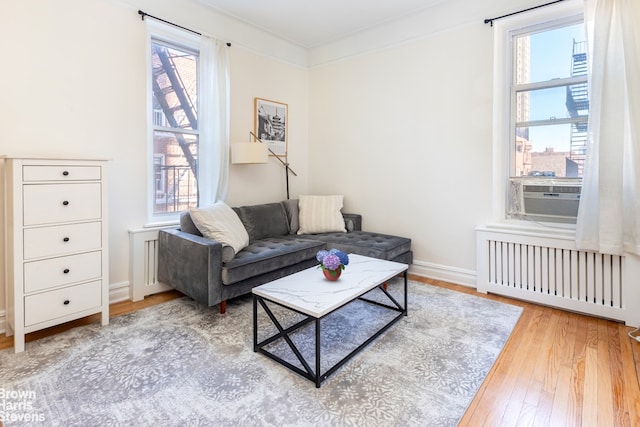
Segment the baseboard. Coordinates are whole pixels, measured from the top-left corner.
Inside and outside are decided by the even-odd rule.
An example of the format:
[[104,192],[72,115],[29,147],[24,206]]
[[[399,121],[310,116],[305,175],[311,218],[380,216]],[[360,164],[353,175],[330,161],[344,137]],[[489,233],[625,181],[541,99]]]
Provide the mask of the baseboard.
[[6,333],[6,311],[4,310],[0,310],[0,333],[2,333],[2,334]]
[[129,280],[124,282],[109,284],[109,304],[113,304],[119,302],[126,301],[131,299],[131,293]]
[[445,281],[451,283],[476,288],[476,272],[472,270],[468,270],[421,261],[414,261],[409,270],[409,273],[432,279]]

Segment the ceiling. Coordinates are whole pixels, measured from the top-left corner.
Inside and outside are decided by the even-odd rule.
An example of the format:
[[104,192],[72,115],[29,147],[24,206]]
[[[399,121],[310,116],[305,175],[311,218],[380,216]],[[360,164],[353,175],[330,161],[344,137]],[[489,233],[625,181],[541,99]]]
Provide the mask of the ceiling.
[[313,1],[297,0],[200,0],[200,2],[212,8],[218,12],[232,17],[305,48],[314,48],[369,29],[401,19],[424,10],[445,0],[317,0]]

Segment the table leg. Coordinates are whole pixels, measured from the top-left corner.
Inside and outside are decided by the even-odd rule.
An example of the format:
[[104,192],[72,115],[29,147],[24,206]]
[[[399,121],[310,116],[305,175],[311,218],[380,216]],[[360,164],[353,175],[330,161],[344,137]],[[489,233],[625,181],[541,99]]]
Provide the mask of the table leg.
[[316,376],[316,388],[320,388],[321,382],[321,373],[320,369],[321,361],[321,344],[320,321],[319,317],[315,322],[316,344],[316,368],[315,372]]
[[406,271],[404,274],[404,315],[408,317],[408,274]]
[[253,295],[253,337],[254,343],[253,348],[254,352],[258,352],[258,335],[257,328],[258,330],[257,319],[257,296]]

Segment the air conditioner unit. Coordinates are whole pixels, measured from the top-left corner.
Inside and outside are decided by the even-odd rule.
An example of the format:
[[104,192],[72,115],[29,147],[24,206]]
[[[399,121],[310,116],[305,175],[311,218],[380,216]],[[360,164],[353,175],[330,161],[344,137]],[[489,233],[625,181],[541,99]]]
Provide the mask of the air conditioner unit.
[[551,180],[529,180],[525,179],[519,180],[514,179],[511,183],[512,187],[511,204],[508,216],[512,218],[525,219],[536,221],[571,223],[576,223],[582,185],[581,180],[571,179],[567,181]]

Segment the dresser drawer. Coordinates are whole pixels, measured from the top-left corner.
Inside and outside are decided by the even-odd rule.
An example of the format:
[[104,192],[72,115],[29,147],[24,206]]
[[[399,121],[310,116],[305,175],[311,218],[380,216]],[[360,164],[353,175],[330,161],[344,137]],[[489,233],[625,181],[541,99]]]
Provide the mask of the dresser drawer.
[[66,184],[23,185],[23,222],[25,226],[85,220],[100,219],[101,215],[101,183],[69,183]]
[[44,290],[68,284],[85,281],[101,277],[102,271],[102,255],[101,251],[97,251],[87,253],[54,258],[45,260],[28,262],[24,264],[24,292],[27,293]]
[[25,326],[29,326],[62,317],[70,315],[101,306],[102,301],[101,286],[102,284],[100,280],[92,282],[63,288],[28,296],[25,297]]
[[53,226],[34,228],[24,230],[24,259],[27,260],[52,256],[58,256],[76,252],[81,252],[100,249],[102,240],[102,231],[101,222],[86,223],[58,226]]
[[23,168],[23,182],[44,181],[68,181],[91,180],[101,180],[101,168],[98,166],[75,166],[53,165],[25,165]]

